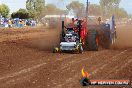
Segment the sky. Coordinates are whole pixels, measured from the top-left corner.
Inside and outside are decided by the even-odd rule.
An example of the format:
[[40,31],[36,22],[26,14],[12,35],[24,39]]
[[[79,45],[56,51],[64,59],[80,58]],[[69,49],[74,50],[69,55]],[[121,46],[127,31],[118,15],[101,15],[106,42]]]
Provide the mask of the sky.
[[[3,3],[9,6],[10,10],[11,10],[10,13],[17,11],[19,8],[27,8],[25,6],[26,0],[0,0],[0,3]],[[129,14],[132,14],[132,0],[122,0],[120,4],[120,7],[125,9]],[[73,1],[71,0],[45,0],[47,4],[48,3],[53,3],[60,7],[62,7],[66,5],[69,1]],[[90,3],[93,4],[91,3],[98,4],[99,4],[99,0],[89,0]],[[79,0],[79,1],[84,3],[85,5],[86,1],[87,0]],[[66,1],[64,2],[59,2],[61,1]]]

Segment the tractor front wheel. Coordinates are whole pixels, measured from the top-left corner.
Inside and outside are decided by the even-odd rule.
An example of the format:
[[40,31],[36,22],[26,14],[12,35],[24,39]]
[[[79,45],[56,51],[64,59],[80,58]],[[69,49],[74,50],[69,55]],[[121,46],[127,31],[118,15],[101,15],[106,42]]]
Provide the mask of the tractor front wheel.
[[55,47],[54,47],[52,52],[54,53],[58,53],[59,52],[59,48]]

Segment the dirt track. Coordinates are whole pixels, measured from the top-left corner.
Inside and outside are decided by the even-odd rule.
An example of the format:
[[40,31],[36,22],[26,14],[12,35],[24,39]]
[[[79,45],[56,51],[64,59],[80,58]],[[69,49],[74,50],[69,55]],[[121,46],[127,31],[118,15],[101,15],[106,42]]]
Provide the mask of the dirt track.
[[[113,49],[109,50],[101,49],[97,52],[93,51],[86,51],[82,54],[53,54],[51,51],[51,47],[52,47],[56,44],[57,44],[58,33],[56,33],[56,30],[26,30],[22,31],[14,30],[16,31],[10,30],[2,30],[0,33],[0,84],[0,88],[82,88],[79,82],[79,81],[81,77],[81,69],[84,67],[90,74],[90,78],[93,79],[130,79],[132,82],[132,40],[131,42],[132,36],[128,36],[132,33],[132,31],[131,27],[127,28],[125,27],[119,30],[118,31],[118,36],[119,36],[115,45]],[[112,87],[113,88],[122,88],[124,87],[120,87],[114,86],[116,87]],[[129,35],[127,35],[128,32],[125,30],[129,30],[129,34]],[[129,37],[130,38],[124,37],[123,37],[124,35]],[[112,88],[108,87],[103,87],[104,88]],[[98,88],[103,88],[101,86]],[[89,88],[93,88],[95,87],[91,87]]]

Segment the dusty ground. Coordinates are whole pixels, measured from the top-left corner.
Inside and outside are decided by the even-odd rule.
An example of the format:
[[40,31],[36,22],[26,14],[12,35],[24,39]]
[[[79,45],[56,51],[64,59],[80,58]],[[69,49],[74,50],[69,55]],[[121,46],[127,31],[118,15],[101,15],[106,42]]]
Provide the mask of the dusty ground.
[[[70,54],[66,53],[58,54],[54,54],[51,52],[53,45],[54,47],[57,43],[58,35],[57,30],[33,29],[22,29],[16,30],[18,29],[12,30],[0,30],[0,88],[82,88],[82,87],[79,82],[79,81],[81,77],[81,69],[84,67],[86,71],[88,71],[91,79],[130,79],[132,82],[132,31],[132,27],[128,27],[124,26],[122,27],[118,27],[118,37],[117,42],[114,46],[114,48],[109,50],[101,49],[98,51],[86,51],[82,54]],[[126,86],[124,87],[114,86],[113,88],[130,88]],[[101,86],[98,88],[111,88],[110,86],[105,87]],[[96,88],[99,86],[93,86],[89,88]]]

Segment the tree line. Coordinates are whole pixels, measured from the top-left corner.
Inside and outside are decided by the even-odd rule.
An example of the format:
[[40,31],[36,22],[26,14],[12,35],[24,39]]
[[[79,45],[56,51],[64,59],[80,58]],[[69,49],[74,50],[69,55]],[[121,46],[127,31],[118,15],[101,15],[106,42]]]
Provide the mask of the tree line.
[[[86,5],[78,1],[73,1],[67,5],[66,6],[66,10],[63,10],[57,7],[53,4],[49,4],[45,5],[45,0],[27,0],[26,3],[26,9],[20,9],[17,11],[12,13],[11,16],[12,18],[16,18],[27,19],[27,18],[40,19],[46,15],[50,15],[53,14],[57,15],[62,14],[67,14],[72,11],[77,17],[84,17],[86,14]],[[108,17],[114,14],[116,17],[120,18],[124,18],[129,16],[130,17],[130,15],[128,15],[128,14],[124,9],[119,7],[119,5],[121,1],[122,0],[100,0],[99,5],[95,4],[89,4],[88,14],[90,15],[99,16]],[[3,4],[1,4],[0,7],[0,15],[5,16],[3,17],[7,17],[9,13],[10,10],[9,9],[7,5]]]
[[[110,17],[110,16],[114,15],[118,18],[123,18],[128,17],[129,14],[122,8],[119,7],[119,5],[121,1],[122,0],[100,0],[99,5],[95,4],[90,4],[89,2],[88,13],[89,15],[98,16],[106,17]],[[82,13],[84,12],[85,14],[86,10],[85,12],[86,8],[85,10],[86,6],[82,3],[81,3],[78,1],[73,1],[68,5],[67,6],[68,10],[72,10],[75,14],[76,12],[76,16],[80,16],[79,17],[84,15],[86,15]]]

